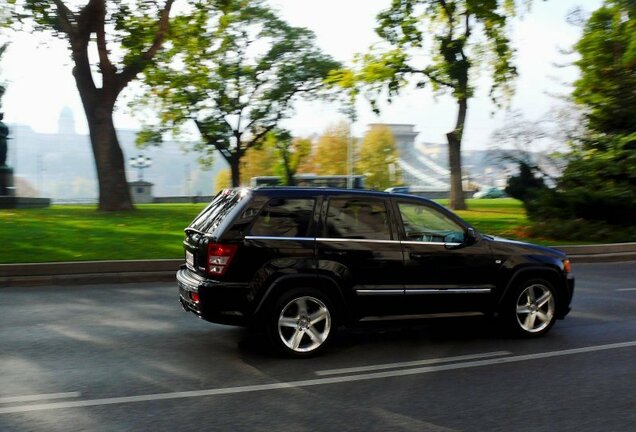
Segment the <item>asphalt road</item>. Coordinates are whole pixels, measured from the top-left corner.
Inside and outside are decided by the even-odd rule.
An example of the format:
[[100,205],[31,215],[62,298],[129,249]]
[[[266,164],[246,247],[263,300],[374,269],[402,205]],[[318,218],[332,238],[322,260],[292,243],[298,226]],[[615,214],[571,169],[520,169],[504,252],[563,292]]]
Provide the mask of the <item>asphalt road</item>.
[[206,323],[179,309],[174,284],[105,285],[81,287],[4,288],[0,290],[0,431],[126,431],[133,430],[304,431],[636,431],[636,262],[576,265],[577,287],[571,315],[556,324],[547,336],[533,341],[504,338],[493,323],[485,318],[433,319],[394,323],[369,323],[338,333],[336,341],[321,357],[299,360],[271,357],[258,338],[241,329]]

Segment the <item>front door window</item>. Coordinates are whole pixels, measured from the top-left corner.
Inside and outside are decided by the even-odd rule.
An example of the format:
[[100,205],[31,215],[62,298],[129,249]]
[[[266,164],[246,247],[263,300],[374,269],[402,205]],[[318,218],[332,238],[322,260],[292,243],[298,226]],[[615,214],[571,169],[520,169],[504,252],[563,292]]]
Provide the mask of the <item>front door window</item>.
[[405,240],[430,243],[443,243],[448,244],[463,243],[465,235],[463,227],[458,224],[446,215],[431,207],[416,203],[398,203],[399,208],[405,231]]

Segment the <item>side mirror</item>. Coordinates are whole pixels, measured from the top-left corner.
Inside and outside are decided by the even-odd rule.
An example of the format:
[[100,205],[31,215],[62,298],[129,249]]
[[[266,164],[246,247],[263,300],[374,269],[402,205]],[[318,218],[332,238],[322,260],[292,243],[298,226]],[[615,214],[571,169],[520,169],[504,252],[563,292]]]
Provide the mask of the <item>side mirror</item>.
[[444,239],[446,249],[452,250],[453,249],[458,249],[469,246],[475,243],[477,238],[475,230],[472,228],[468,228],[461,237],[456,233],[452,233],[446,236]]
[[466,232],[465,242],[465,245],[471,245],[475,243],[477,239],[477,235],[474,229],[475,228],[469,227]]

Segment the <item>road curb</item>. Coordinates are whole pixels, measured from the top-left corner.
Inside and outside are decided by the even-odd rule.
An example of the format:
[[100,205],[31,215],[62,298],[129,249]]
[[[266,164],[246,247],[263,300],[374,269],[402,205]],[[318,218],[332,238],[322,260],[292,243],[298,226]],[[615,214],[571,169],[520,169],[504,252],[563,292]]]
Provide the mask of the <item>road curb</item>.
[[110,283],[166,282],[175,280],[175,273],[184,260],[174,259],[162,259],[158,260],[101,261],[71,262],[35,263],[0,264],[0,288],[12,286],[75,285]]
[[[158,260],[101,261],[36,263],[0,264],[0,288],[16,286],[37,286],[82,285],[108,283],[171,282],[175,280],[175,273],[184,260],[178,259],[162,259]],[[566,253],[573,263],[590,263],[636,261],[636,243],[622,243],[616,244],[560,246],[553,247]]]

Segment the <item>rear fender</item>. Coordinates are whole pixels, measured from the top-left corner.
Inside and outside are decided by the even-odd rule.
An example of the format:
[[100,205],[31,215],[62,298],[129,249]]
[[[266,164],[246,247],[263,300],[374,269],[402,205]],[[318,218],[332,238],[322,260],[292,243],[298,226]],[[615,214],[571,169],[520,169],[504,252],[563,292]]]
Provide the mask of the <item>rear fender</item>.
[[348,310],[349,306],[339,286],[333,279],[323,275],[309,274],[296,274],[292,275],[284,275],[279,277],[272,282],[264,292],[254,311],[254,315],[258,316],[266,311],[275,301],[275,300],[287,290],[300,287],[308,287],[317,289],[325,293],[333,303],[336,308],[336,313],[340,319],[346,320],[349,315]]

